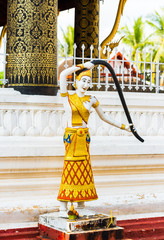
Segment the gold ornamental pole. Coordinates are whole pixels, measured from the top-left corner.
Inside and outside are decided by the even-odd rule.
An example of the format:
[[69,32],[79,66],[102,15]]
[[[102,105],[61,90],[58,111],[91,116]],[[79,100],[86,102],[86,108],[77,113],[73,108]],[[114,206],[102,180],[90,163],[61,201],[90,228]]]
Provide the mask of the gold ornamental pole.
[[77,45],[77,57],[81,57],[82,55],[82,50],[81,48],[84,43],[85,47],[85,56],[83,57],[90,57],[90,47],[92,44],[94,48],[93,53],[93,58],[98,57],[99,37],[99,0],[91,0],[93,1],[85,0],[78,0],[77,2],[76,0],[75,15],[75,42]]
[[57,91],[57,0],[8,0],[7,23],[7,50],[8,56],[7,63],[7,77],[9,81],[9,86],[25,94],[56,95]]
[[[91,0],[93,1],[87,0],[78,0],[77,2],[76,0],[75,15],[75,40],[74,40],[77,46],[76,56],[81,58],[82,56],[82,46],[84,43],[85,49],[84,54],[84,58],[90,58],[90,52],[91,54],[90,46],[93,45],[93,49],[92,56],[94,58],[98,58],[99,54],[99,49],[98,51],[99,43],[99,0]],[[96,69],[95,68],[92,72],[92,78],[93,82],[97,82],[98,77],[98,73]],[[77,63],[81,63],[81,61],[77,59]],[[93,89],[96,90],[96,86],[94,86]]]

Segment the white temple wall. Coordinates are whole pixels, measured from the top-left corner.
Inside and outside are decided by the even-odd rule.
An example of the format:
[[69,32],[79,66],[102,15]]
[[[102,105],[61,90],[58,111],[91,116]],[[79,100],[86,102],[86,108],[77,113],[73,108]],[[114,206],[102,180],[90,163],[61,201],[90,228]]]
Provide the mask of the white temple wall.
[[[0,197],[1,201],[0,208],[0,227],[3,228],[6,223],[12,224],[36,222],[39,214],[44,212],[56,210],[60,204],[56,201],[61,178],[64,154],[64,145],[62,141],[62,137],[66,120],[60,96],[53,97],[45,96],[36,96],[22,95],[12,89],[0,89]],[[164,180],[164,94],[136,93],[125,93],[127,104],[136,128],[139,134],[145,139],[144,143],[139,142],[136,138],[129,133],[112,127],[101,121],[93,110],[90,117],[89,124],[91,136],[91,144],[90,149],[92,165],[94,173],[95,182],[99,198],[98,200],[87,203],[88,207],[110,213],[111,209],[118,218],[129,218],[146,214],[146,216],[159,215],[164,212],[163,202],[164,198],[163,188]],[[115,119],[126,123],[126,119],[117,93],[113,92],[94,92],[105,112]]]

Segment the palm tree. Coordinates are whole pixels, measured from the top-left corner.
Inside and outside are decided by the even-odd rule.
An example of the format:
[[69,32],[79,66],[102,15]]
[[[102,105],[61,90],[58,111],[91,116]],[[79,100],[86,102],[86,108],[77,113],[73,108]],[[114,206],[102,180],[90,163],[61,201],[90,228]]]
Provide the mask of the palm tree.
[[158,55],[159,53],[159,58],[160,62],[164,62],[164,8],[161,8],[161,16],[159,12],[155,11],[155,13],[149,16],[148,17],[149,21],[148,19],[147,22],[152,28],[154,30],[152,34],[152,38],[154,39],[155,44],[155,48],[153,50],[153,60],[156,61],[157,61]]
[[63,29],[61,29],[63,33],[63,37],[65,42],[65,44],[62,44],[59,40],[60,46],[59,52],[60,56],[65,56],[65,45],[66,43],[68,47],[67,50],[67,55],[69,56],[73,56],[73,52],[74,36],[74,29],[70,24],[67,28],[66,34]]
[[154,43],[149,40],[149,36],[147,37],[145,37],[145,31],[144,33],[145,27],[145,25],[142,19],[142,17],[140,17],[135,20],[134,19],[134,24],[131,29],[126,25],[120,29],[119,33],[125,35],[125,36],[121,42],[131,47],[132,51],[132,56],[131,56],[133,61],[136,61],[137,55],[137,50],[139,59],[137,60],[143,60],[143,51],[146,47],[154,45],[152,44]]

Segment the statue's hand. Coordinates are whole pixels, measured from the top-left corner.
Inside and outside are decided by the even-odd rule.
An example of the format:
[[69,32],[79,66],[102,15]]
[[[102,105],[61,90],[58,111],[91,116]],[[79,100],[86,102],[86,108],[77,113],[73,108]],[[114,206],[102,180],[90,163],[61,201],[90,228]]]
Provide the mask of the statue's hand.
[[91,62],[87,62],[83,64],[84,66],[84,68],[91,69],[95,68],[94,67],[94,63],[93,65]]

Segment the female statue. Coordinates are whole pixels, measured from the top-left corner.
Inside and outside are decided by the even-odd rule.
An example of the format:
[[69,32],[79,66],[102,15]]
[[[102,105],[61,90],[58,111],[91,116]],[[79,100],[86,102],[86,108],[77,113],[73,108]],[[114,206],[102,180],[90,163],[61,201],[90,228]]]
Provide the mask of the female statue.
[[[96,200],[98,198],[95,187],[94,183],[92,170],[91,166],[89,150],[90,136],[87,126],[89,116],[91,107],[94,107],[97,113],[102,120],[116,127],[129,131],[129,126],[116,122],[112,119],[105,115],[95,96],[84,95],[90,86],[91,82],[91,69],[95,66],[90,62],[86,62],[86,63],[75,66],[68,68],[61,72],[60,77],[60,92],[63,99],[64,108],[66,113],[67,121],[67,126],[65,130],[64,138],[65,148],[65,155],[63,171],[61,183],[59,193],[57,198],[60,202],[60,210],[61,216],[66,215],[68,202],[77,202],[77,206],[79,209],[84,207],[84,201]],[[73,73],[76,72],[75,82],[75,86],[76,92],[72,95],[70,95],[67,90],[67,76]]]

